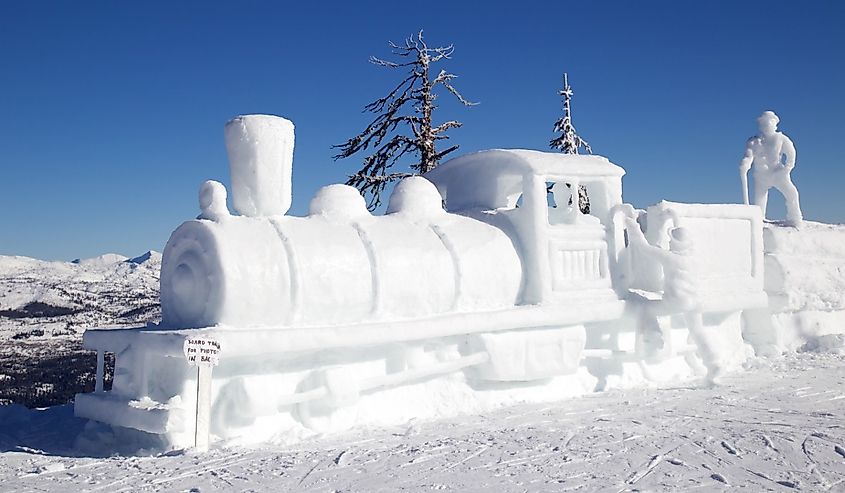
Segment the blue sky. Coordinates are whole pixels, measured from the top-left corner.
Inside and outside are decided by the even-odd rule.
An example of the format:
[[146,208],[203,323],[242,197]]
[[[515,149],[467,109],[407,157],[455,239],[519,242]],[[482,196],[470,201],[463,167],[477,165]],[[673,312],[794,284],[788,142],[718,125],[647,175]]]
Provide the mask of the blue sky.
[[[740,202],[738,167],[745,139],[756,132],[755,118],[768,108],[781,115],[781,129],[794,139],[799,153],[795,177],[807,219],[845,223],[845,29],[845,2],[674,2],[471,2],[431,3],[424,10],[409,2],[400,6],[379,2],[243,2],[3,2],[0,14],[0,253],[66,260],[112,252],[135,255],[149,249],[162,250],[172,229],[198,213],[196,194],[202,180],[230,181],[222,132],[225,121],[238,114],[267,113],[285,116],[296,124],[293,214],[302,215],[319,186],[342,181],[360,162],[354,158],[333,163],[331,146],[346,141],[369,122],[361,107],[391,89],[400,73],[367,64],[369,55],[387,56],[389,40],[399,41],[422,28],[430,45],[455,44],[454,57],[443,67],[459,75],[454,85],[479,106],[461,109],[442,96],[439,119],[460,119],[465,126],[450,133],[459,153],[494,147],[545,149],[561,107],[558,93],[562,72],[567,71],[575,90],[574,124],[595,151],[627,169],[623,198],[640,208],[664,199],[691,202]],[[783,199],[773,191],[769,216],[783,216]]]

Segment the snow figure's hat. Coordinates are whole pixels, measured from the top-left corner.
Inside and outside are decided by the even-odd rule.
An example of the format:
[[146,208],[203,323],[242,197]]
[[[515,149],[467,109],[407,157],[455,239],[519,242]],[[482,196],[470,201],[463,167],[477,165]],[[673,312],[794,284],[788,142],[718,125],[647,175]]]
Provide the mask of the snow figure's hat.
[[769,120],[773,120],[776,125],[780,122],[779,118],[773,111],[769,111],[767,110],[762,113],[757,119],[758,123],[761,122]]
[[225,140],[230,162],[232,202],[236,211],[245,216],[269,216],[285,214],[291,205],[291,178],[294,142],[294,126],[291,121],[277,116],[267,115],[246,115],[236,117],[225,125]]

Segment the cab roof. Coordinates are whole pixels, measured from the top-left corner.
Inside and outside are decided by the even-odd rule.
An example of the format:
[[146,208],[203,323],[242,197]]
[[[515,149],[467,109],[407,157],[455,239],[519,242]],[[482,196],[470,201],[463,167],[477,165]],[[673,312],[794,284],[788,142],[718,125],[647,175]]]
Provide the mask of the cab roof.
[[492,149],[464,155],[447,161],[423,176],[435,184],[451,210],[478,208],[492,209],[512,206],[522,189],[524,176],[536,176],[548,181],[559,181],[601,184],[621,184],[621,178],[625,173],[624,169],[612,163],[605,157],[594,155],[578,155],[518,149]]

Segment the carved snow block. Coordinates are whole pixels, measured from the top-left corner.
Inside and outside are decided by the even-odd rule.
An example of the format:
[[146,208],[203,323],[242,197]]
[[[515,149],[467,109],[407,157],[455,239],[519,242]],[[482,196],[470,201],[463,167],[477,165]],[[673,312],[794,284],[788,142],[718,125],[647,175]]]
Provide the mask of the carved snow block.
[[561,375],[574,373],[579,366],[586,339],[586,331],[583,325],[551,329],[539,329],[480,334],[469,337],[469,345],[473,352],[486,352],[489,356],[489,360],[477,368],[477,375],[481,380],[496,381],[532,381]]
[[294,126],[292,122],[280,117],[268,115],[246,115],[237,117],[227,123],[224,131],[227,150],[230,162],[232,197],[233,206],[237,212],[245,216],[255,217],[279,215],[285,214],[291,205],[291,178],[294,143]]

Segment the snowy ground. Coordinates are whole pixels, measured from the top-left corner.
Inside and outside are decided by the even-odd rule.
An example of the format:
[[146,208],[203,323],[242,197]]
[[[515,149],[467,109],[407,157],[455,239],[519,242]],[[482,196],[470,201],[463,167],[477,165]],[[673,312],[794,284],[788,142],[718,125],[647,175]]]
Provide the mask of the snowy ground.
[[0,491],[415,491],[438,490],[467,491],[608,491],[723,490],[741,488],[747,491],[845,491],[845,355],[825,353],[797,353],[773,360],[756,360],[748,371],[726,376],[721,387],[707,388],[692,384],[671,387],[607,392],[548,405],[520,405],[484,415],[413,424],[403,428],[367,430],[304,442],[291,446],[263,446],[259,448],[217,448],[206,454],[178,451],[149,456],[121,456],[108,449],[74,448],[74,441],[86,425],[73,417],[69,405],[31,412],[17,406],[0,409]]

